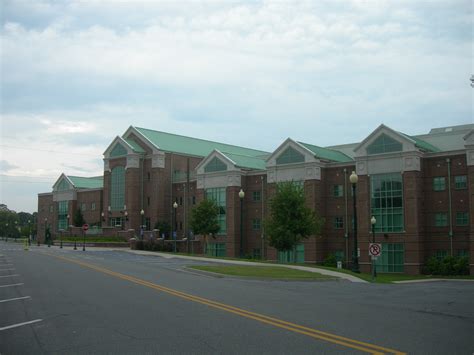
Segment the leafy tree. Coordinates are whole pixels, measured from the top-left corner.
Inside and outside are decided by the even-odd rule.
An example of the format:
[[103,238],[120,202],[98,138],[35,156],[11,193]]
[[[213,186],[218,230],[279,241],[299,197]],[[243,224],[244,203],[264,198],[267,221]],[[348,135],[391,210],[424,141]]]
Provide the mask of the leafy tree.
[[160,237],[163,234],[165,234],[165,237],[168,237],[170,232],[171,228],[170,224],[164,221],[159,221],[155,223],[154,229],[159,229],[160,233]]
[[204,239],[204,249],[207,250],[207,238],[210,234],[214,235],[218,232],[220,228],[218,220],[219,208],[214,200],[210,199],[205,199],[200,202],[198,206],[192,210],[190,223],[190,227],[195,235],[203,235]]
[[82,212],[80,208],[79,208],[75,211],[73,219],[74,225],[74,226],[79,227],[86,223],[86,222],[83,216]]
[[296,247],[302,240],[320,232],[323,221],[314,211],[306,206],[305,202],[304,189],[294,182],[286,182],[278,183],[276,187],[276,193],[271,200],[269,217],[265,222],[265,228],[269,237],[269,245],[276,248],[279,251],[288,251],[292,250],[295,254]]

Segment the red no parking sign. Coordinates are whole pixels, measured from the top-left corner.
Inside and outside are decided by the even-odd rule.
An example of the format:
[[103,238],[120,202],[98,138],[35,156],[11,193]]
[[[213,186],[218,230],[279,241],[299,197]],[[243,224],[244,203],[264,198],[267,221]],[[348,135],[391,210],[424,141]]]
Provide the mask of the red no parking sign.
[[381,255],[382,247],[380,243],[369,243],[369,255],[375,257],[377,257]]

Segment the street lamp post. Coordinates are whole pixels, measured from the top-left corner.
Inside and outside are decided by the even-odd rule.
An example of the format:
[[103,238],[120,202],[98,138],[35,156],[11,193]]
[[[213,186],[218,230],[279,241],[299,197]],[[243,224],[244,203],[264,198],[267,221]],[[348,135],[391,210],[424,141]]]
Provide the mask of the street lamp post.
[[240,258],[242,258],[244,253],[243,244],[243,200],[245,196],[245,192],[241,188],[239,192],[238,194],[240,201],[240,254]]
[[[372,243],[375,243],[375,229],[376,219],[373,215],[371,218],[372,234]],[[375,260],[373,256],[372,257],[372,281],[374,281],[376,277],[376,269]]]
[[17,239],[18,225],[18,221],[13,222],[15,223],[15,230],[14,241],[16,244]]
[[173,204],[173,215],[174,219],[173,224],[173,240],[174,242],[173,249],[176,254],[176,248],[177,226],[176,217],[176,213],[178,205],[176,201]]
[[47,221],[48,221],[47,217],[44,218],[45,226],[45,243],[46,241],[48,243],[48,247],[50,247],[49,238],[47,236]]
[[352,173],[349,178],[352,185],[353,203],[353,216],[354,220],[353,224],[354,244],[353,258],[352,271],[356,273],[360,273],[358,258],[358,254],[357,231],[357,218],[356,195],[356,185],[358,181],[358,177],[354,170]]
[[31,246],[31,220],[28,220],[28,245]]
[[140,231],[141,239],[143,242],[144,230],[144,216],[145,212],[142,208],[140,212],[141,218],[141,222]]
[[8,230],[9,223],[7,223],[5,224],[6,228],[6,234],[5,241],[8,242],[8,234],[9,228]]

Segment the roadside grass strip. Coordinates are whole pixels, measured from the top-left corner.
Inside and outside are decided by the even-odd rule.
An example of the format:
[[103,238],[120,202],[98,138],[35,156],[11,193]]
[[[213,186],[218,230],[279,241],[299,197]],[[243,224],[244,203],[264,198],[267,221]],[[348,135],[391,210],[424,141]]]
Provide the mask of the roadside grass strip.
[[169,288],[131,276],[112,271],[95,265],[86,263],[81,261],[51,254],[45,254],[68,262],[74,263],[93,270],[124,280],[181,298],[187,300],[198,303],[217,309],[266,324],[321,340],[367,353],[376,355],[389,354],[394,354],[401,355],[406,353],[395,350],[329,333],[318,330],[282,320],[246,310],[222,303]]
[[187,268],[215,273],[233,276],[269,279],[292,280],[334,280],[338,278],[312,272],[279,267],[265,266],[247,266],[235,265],[227,266],[229,265],[222,266],[194,265]]

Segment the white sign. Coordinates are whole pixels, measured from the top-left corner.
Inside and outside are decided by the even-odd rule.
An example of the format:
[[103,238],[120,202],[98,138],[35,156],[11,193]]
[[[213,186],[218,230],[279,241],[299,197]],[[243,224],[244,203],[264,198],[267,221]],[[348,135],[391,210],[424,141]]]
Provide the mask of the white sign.
[[383,246],[379,243],[369,243],[369,255],[375,257],[377,257],[381,255],[382,247]]

